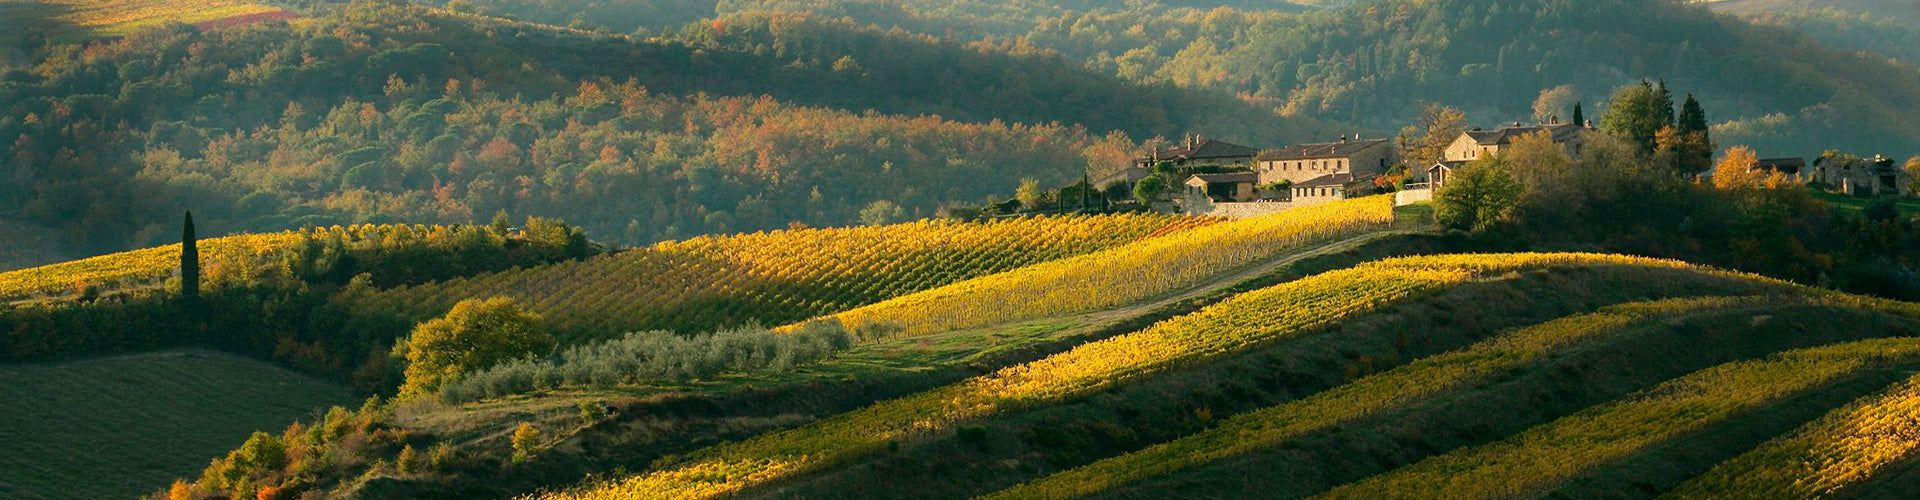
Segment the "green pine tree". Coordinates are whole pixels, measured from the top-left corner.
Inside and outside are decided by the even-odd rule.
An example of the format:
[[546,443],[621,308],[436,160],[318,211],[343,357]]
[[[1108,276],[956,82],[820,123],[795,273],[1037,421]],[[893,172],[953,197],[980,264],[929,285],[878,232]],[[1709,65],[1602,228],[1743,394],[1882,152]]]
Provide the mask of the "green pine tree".
[[1582,105],[1580,102],[1576,102],[1572,111],[1572,124],[1585,126],[1585,120]]

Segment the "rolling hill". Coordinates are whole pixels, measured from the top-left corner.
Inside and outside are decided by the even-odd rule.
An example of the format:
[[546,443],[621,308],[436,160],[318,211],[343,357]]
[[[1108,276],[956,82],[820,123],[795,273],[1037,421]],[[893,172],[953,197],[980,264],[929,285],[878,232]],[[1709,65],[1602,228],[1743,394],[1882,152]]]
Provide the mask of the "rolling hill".
[[[1848,295],[1674,261],[1602,254],[1477,252],[1476,243],[1375,222],[1302,238],[1292,232],[1365,213],[1385,199],[1373,198],[1208,226],[936,287],[825,317],[849,324],[888,324],[885,336],[863,336],[836,354],[789,368],[612,384],[557,383],[502,393],[465,391],[327,418],[364,419],[403,438],[372,443],[353,436],[287,439],[289,449],[349,458],[320,469],[298,465],[248,472],[249,484],[198,482],[188,489],[208,493],[277,485],[320,494],[402,498],[444,495],[487,498],[1208,498],[1381,497],[1509,498],[1541,495],[1606,496],[1659,492],[1715,499],[1741,487],[1794,497],[1884,491],[1915,466],[1914,420],[1895,418],[1910,398],[1909,375],[1920,366],[1920,305]],[[1195,267],[1196,278],[1137,288],[1101,282],[1101,276],[1136,276],[1128,262],[1177,263],[1208,251],[1244,256]],[[1770,483],[1727,482],[1763,473]]]

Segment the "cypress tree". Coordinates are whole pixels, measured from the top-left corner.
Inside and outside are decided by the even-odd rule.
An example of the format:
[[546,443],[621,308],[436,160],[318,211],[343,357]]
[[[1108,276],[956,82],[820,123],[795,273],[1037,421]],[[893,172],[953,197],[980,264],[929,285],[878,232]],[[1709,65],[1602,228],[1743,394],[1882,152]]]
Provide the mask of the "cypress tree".
[[1582,104],[1577,101],[1572,110],[1572,124],[1584,126],[1585,122]]
[[198,299],[200,288],[200,269],[194,225],[191,212],[187,210],[184,220],[182,234],[180,270],[181,276],[181,290],[182,296],[190,306]]
[[1654,95],[1657,107],[1654,110],[1657,114],[1659,121],[1662,125],[1671,125],[1675,123],[1675,110],[1673,100],[1670,92],[1664,83],[1664,79],[1660,79],[1657,85],[1654,89]]
[[1708,132],[1707,120],[1700,105],[1690,93],[1688,93],[1677,119],[1677,128],[1682,132],[1688,133],[1695,132]]

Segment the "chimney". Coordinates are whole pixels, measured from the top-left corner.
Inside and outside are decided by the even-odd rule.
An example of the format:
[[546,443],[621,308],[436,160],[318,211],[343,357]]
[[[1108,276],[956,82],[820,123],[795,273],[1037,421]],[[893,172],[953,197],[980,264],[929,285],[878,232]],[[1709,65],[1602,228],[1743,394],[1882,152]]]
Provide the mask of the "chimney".
[[1591,119],[1587,119],[1584,124],[1584,127],[1588,129],[1593,129],[1594,127],[1593,121]]
[[1348,136],[1343,134],[1340,138],[1339,142],[1344,143],[1348,142]]
[[1548,117],[1547,124],[1558,124],[1558,118],[1557,114],[1553,114]]

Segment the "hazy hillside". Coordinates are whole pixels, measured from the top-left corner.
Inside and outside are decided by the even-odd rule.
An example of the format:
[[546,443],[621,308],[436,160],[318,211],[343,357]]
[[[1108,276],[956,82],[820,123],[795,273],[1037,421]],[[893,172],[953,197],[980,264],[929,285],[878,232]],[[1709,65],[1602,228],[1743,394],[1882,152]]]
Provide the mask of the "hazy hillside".
[[1837,9],[1854,13],[1894,19],[1908,28],[1920,28],[1920,4],[1902,0],[1711,0],[1704,2],[1716,11],[1745,14],[1778,13],[1799,10]]

